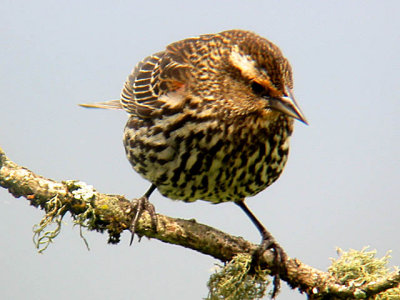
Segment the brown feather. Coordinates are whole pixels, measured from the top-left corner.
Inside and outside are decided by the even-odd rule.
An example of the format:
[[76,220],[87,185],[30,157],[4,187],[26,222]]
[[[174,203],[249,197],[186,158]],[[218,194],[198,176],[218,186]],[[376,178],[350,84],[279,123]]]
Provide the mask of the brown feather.
[[87,108],[92,108],[111,109],[123,109],[122,105],[119,99],[115,100],[113,100],[102,102],[93,103],[83,104],[79,104],[79,106]]

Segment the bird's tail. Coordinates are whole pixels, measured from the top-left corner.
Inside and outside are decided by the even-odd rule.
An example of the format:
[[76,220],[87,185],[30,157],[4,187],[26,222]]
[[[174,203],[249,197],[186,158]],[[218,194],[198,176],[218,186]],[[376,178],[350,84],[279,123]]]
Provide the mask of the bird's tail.
[[119,99],[115,100],[113,100],[102,102],[93,103],[85,104],[80,104],[78,105],[84,107],[89,108],[93,108],[112,109],[123,109],[123,107]]

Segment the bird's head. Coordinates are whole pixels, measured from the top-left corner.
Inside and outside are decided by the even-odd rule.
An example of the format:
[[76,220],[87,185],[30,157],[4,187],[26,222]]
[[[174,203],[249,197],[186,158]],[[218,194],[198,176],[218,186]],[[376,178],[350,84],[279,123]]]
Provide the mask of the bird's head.
[[215,34],[204,35],[197,38],[188,39],[174,43],[167,47],[167,52],[172,61],[182,66],[180,76],[185,83],[187,90],[195,96],[205,100],[205,105],[214,106],[215,111],[219,111],[228,116],[241,115],[252,113],[260,113],[272,118],[282,114],[301,121],[307,125],[307,120],[296,102],[292,92],[293,84],[291,66],[278,47],[266,39],[248,31],[238,30],[230,30]]

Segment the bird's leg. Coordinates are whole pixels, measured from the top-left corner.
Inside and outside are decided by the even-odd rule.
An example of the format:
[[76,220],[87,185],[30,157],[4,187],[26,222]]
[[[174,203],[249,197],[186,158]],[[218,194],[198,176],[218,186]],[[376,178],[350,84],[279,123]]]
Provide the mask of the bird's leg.
[[265,250],[272,249],[274,252],[274,261],[275,269],[273,270],[274,280],[273,279],[274,288],[272,294],[272,298],[275,298],[280,288],[280,274],[285,270],[284,263],[287,259],[287,255],[283,248],[279,245],[275,239],[264,226],[257,218],[248,207],[243,199],[235,203],[246,213],[246,214],[257,228],[262,236],[262,240],[260,246],[254,254],[253,258],[256,265],[257,265],[260,258]]
[[[150,215],[152,221],[152,225],[155,229],[157,225],[157,217],[154,206],[149,202],[149,198],[152,193],[156,188],[156,187],[153,183],[151,186],[145,194],[141,197],[137,199],[133,199],[131,203],[131,207],[132,209],[135,213],[129,228],[131,232],[131,236],[130,245],[132,245],[136,229],[137,223],[143,211],[147,211]],[[140,236],[139,239],[140,241]]]

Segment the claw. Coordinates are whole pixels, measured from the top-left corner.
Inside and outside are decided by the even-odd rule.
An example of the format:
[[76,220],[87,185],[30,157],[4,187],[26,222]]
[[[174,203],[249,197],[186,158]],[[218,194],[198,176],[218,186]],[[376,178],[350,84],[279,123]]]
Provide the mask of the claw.
[[260,249],[265,251],[266,250],[272,249],[274,252],[274,262],[275,268],[272,273],[273,276],[274,274],[273,285],[273,289],[271,297],[273,299],[276,297],[279,292],[281,284],[280,281],[280,274],[285,271],[285,262],[287,259],[287,255],[286,253],[280,245],[272,238],[272,240],[270,239],[263,240],[263,241],[260,246]]
[[275,298],[279,292],[280,288],[280,275],[286,271],[285,264],[287,259],[287,255],[283,249],[276,241],[273,237],[256,217],[247,206],[243,200],[236,203],[248,216],[255,225],[260,232],[262,237],[262,241],[258,248],[253,255],[253,265],[255,266],[259,265],[259,263],[264,252],[271,249],[274,250],[274,265],[275,267],[270,274],[274,276],[273,283],[274,287],[272,293],[271,298]]
[[262,259],[263,255],[266,250],[273,250],[274,254],[274,264],[275,268],[271,270],[271,276],[273,276],[273,288],[271,298],[274,299],[278,294],[280,290],[281,285],[280,280],[280,274],[285,273],[285,263],[287,259],[287,254],[279,244],[272,238],[264,239],[263,240],[253,255],[253,260],[252,264],[254,267],[259,266]]
[[[149,202],[149,198],[150,194],[154,191],[155,187],[156,186],[152,185],[145,195],[137,199],[134,199],[131,203],[131,207],[134,212],[135,210],[135,213],[131,223],[129,229],[131,233],[130,245],[132,245],[136,232],[136,228],[139,220],[143,212],[143,211],[147,211],[149,214],[151,218],[152,224],[153,229],[156,230],[157,228],[157,217],[154,205]],[[140,241],[141,236],[138,235]]]

